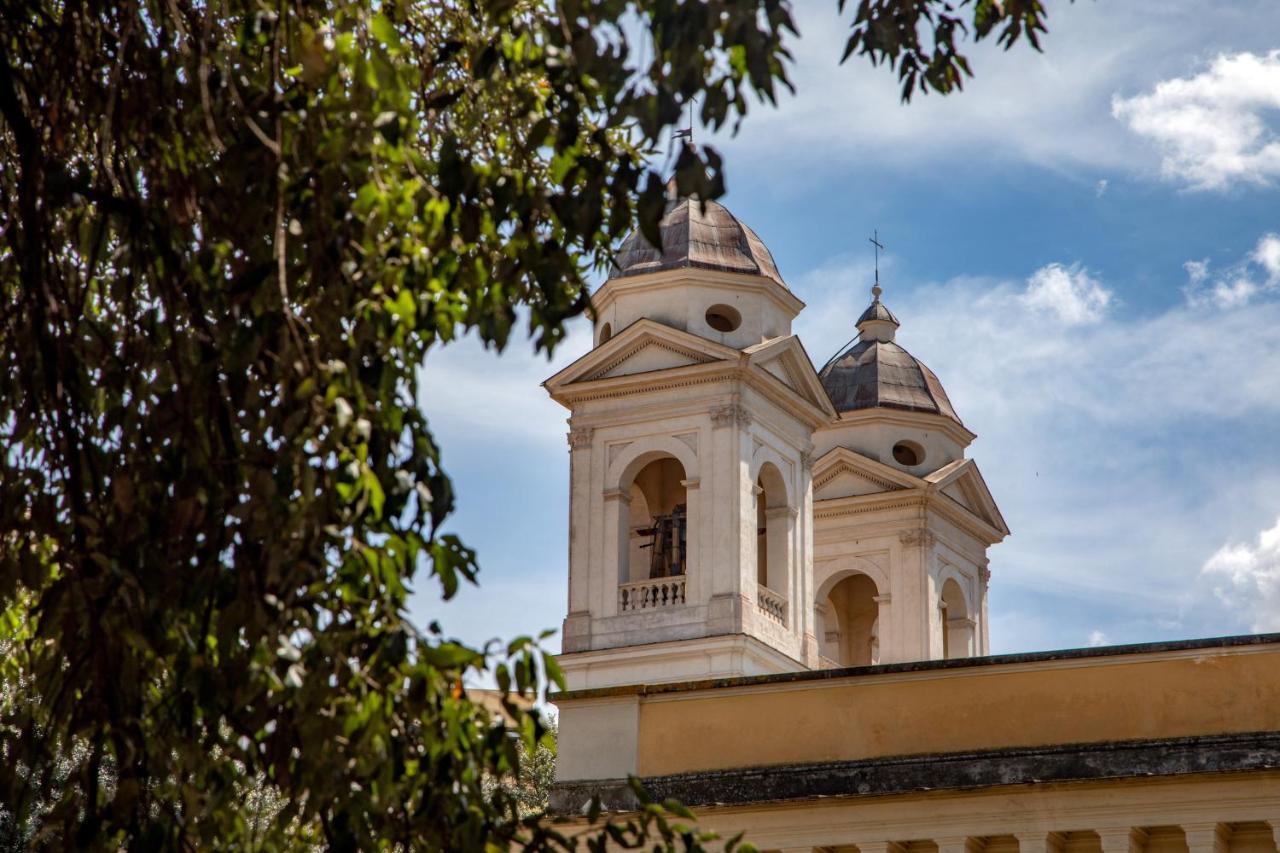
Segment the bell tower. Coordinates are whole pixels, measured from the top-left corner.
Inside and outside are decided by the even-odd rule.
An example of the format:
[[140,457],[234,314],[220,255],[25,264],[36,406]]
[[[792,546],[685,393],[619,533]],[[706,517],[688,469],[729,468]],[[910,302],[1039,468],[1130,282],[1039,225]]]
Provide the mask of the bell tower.
[[671,199],[661,223],[662,251],[635,233],[622,244],[612,275],[594,295],[595,345],[592,351],[544,383],[551,396],[569,410],[570,496],[569,597],[560,662],[571,689],[794,671],[819,664],[810,571],[813,542],[810,469],[814,432],[837,416],[790,323],[804,305],[786,286],[761,239],[720,204],[695,198]]
[[819,376],[839,416],[814,433],[816,461],[813,470],[815,547],[812,567],[816,632],[820,666],[848,666],[982,655],[988,653],[987,548],[1003,539],[1009,531],[975,463],[964,454],[976,436],[961,422],[936,375],[894,340],[901,323],[881,300],[882,291],[877,279],[871,304],[857,320],[857,341],[827,362]]

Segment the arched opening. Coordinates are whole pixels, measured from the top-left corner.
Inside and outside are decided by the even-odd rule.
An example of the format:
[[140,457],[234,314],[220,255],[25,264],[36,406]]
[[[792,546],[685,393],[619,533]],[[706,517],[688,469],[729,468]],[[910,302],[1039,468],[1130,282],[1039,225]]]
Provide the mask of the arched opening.
[[857,571],[837,582],[816,608],[821,656],[837,666],[860,666],[877,664],[879,659],[878,591],[873,579]]
[[766,461],[761,468],[755,487],[756,521],[757,580],[760,585],[785,598],[788,587],[788,563],[790,512],[788,506],[785,483],[776,466]]
[[607,322],[603,324],[600,330],[597,345],[601,345],[609,341],[612,336],[612,328],[610,323]]
[[684,467],[674,457],[662,457],[648,462],[635,476],[629,487],[629,501],[625,528],[628,532],[628,558],[625,572],[620,573],[622,583],[686,574],[687,567],[687,500]]
[[942,587],[940,601],[941,617],[943,636],[943,657],[947,659],[973,656],[973,651],[974,622],[969,612],[968,606],[961,588],[954,578],[947,578]]

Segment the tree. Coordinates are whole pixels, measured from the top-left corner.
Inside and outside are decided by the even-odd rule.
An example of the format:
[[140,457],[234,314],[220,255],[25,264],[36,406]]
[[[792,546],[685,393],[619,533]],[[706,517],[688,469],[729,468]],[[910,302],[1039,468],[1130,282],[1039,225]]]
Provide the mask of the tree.
[[[246,0],[37,1],[5,7],[0,27],[0,622],[7,653],[0,665],[0,823],[30,846],[440,848],[559,844],[551,830],[521,815],[518,798],[483,781],[517,772],[518,754],[509,733],[464,697],[467,673],[489,671],[503,689],[528,696],[559,675],[532,637],[477,650],[450,640],[444,626],[410,624],[404,606],[413,585],[434,585],[446,599],[478,573],[473,552],[440,530],[454,499],[424,413],[416,409],[416,369],[431,348],[474,328],[490,346],[505,347],[523,310],[534,347],[549,352],[588,303],[585,281],[635,221],[656,242],[664,178],[649,160],[691,97],[710,127],[740,122],[752,94],[771,102],[787,83],[785,41],[795,32],[783,0],[671,2],[485,0],[397,2]],[[905,92],[955,89],[969,68],[955,47],[957,11],[943,0],[862,0],[848,47],[899,70]],[[976,37],[1001,30],[1006,46],[1043,28],[1038,0],[975,0],[970,7]],[[681,190],[714,198],[725,186],[715,150],[682,148],[673,166]],[[623,834],[697,846],[653,805]],[[529,751],[546,737],[546,722],[511,705],[515,728]]]

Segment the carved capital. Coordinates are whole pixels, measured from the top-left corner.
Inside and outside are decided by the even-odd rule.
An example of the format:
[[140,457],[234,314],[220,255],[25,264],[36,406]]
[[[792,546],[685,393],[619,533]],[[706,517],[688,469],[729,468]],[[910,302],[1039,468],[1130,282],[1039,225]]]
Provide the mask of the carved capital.
[[910,547],[918,547],[930,548],[934,545],[936,540],[933,534],[927,530],[918,529],[899,532],[899,540],[902,545]]
[[980,581],[983,586],[989,585],[991,574],[990,569],[985,566],[979,566],[979,575]]
[[575,427],[570,430],[567,436],[568,443],[572,451],[590,447],[593,439],[594,429],[589,427]]
[[801,453],[799,458],[802,469],[808,471],[812,470],[815,459],[814,453],[810,450]]
[[712,408],[710,414],[713,427],[726,427],[735,424],[742,426],[747,426],[751,424],[752,420],[750,413],[742,406],[736,403],[732,403]]

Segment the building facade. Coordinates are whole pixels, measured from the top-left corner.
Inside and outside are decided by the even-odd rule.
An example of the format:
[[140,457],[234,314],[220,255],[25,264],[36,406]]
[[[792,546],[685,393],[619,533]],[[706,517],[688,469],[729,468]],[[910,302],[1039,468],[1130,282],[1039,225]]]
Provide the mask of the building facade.
[[[556,699],[561,713],[556,807],[573,812],[595,795],[616,809],[630,806],[626,777],[639,775],[656,793],[710,808],[720,827],[775,849],[853,849],[867,853],[1037,849],[1074,853],[1192,850],[1276,852],[1269,822],[1280,818],[1280,645],[1263,636],[1211,643],[992,658],[988,656],[988,550],[1010,532],[968,449],[973,439],[934,374],[896,341],[900,325],[876,281],[852,343],[817,370],[790,326],[804,305],[789,289],[759,236],[716,202],[671,198],[661,224],[662,252],[635,234],[622,245],[613,274],[595,294],[595,346],[544,385],[570,412],[569,598],[560,661],[570,688]],[[1239,808],[1213,811],[1208,800],[1225,798]],[[1179,822],[1193,811],[1199,816],[1192,830]]]

